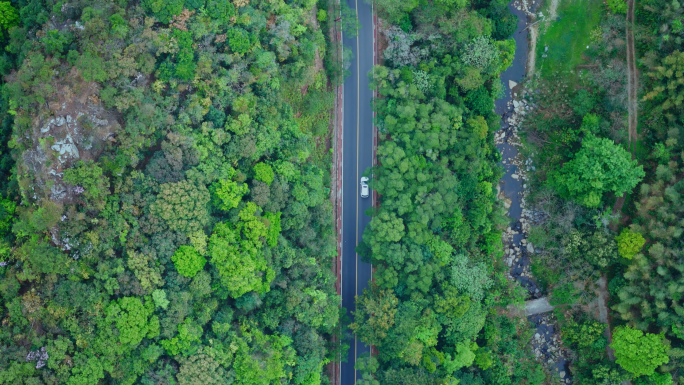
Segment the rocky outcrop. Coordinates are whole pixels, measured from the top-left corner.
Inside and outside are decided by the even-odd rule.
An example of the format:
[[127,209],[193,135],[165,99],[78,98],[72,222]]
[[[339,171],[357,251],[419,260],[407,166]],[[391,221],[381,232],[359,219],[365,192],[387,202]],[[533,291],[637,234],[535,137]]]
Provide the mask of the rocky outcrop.
[[32,119],[32,129],[29,134],[16,141],[22,144],[29,144],[18,162],[19,174],[31,179],[25,185],[30,186],[27,198],[35,201],[46,198],[56,203],[73,203],[74,198],[78,195],[77,186],[71,186],[63,181],[63,170],[73,166],[77,161],[97,159],[104,150],[108,141],[115,141],[116,132],[120,129],[116,113],[105,108],[99,98],[99,89],[96,83],[84,81],[75,73],[67,78],[56,78],[54,86],[57,92],[48,97],[47,103],[43,104]]

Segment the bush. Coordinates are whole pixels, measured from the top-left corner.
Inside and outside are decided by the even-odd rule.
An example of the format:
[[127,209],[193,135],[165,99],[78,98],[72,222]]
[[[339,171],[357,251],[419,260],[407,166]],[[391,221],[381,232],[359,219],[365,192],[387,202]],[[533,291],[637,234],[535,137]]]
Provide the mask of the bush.
[[107,182],[107,178],[103,178],[103,171],[98,164],[90,160],[88,161],[78,161],[75,167],[64,171],[64,181],[78,187],[79,186],[83,188],[87,198],[99,200],[109,194],[109,186]]

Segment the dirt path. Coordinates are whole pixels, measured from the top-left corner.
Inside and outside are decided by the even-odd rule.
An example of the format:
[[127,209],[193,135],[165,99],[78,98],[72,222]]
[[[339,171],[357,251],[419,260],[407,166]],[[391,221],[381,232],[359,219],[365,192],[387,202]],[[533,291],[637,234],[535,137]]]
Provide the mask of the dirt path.
[[[632,155],[632,159],[635,159],[635,155],[637,143],[637,130],[638,120],[637,116],[638,108],[637,100],[638,84],[638,74],[636,64],[636,53],[634,43],[634,33],[633,29],[634,25],[635,0],[627,0],[628,8],[626,19],[626,53],[628,77],[628,102],[627,106],[628,114],[628,148]],[[621,212],[623,205],[625,201],[626,193],[617,199],[613,208],[613,214]],[[617,224],[613,226],[616,231]]]
[[628,128],[629,146],[634,160],[637,140],[637,99],[638,81],[636,63],[636,56],[634,44],[634,33],[633,29],[634,25],[635,0],[628,0],[628,9],[626,19],[626,41],[628,76]]
[[528,51],[527,68],[527,77],[531,79],[535,73],[536,67],[536,47],[538,35],[538,24],[529,28],[530,51]]

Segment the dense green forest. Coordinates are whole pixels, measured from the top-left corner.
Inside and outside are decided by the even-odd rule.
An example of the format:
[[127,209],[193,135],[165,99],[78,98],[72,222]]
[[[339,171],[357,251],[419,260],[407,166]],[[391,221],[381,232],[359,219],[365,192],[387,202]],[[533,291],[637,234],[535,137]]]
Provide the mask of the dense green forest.
[[528,348],[531,330],[524,318],[510,318],[501,311],[508,305],[521,302],[524,297],[519,286],[506,278],[502,244],[502,230],[508,223],[502,204],[496,200],[496,186],[503,172],[497,164],[502,158],[494,145],[494,133],[499,127],[500,117],[493,112],[494,102],[504,91],[498,77],[512,62],[515,44],[511,37],[518,19],[509,13],[506,0],[473,2],[445,1],[425,2],[377,1],[379,15],[391,24],[385,28],[384,65],[375,66],[371,81],[379,96],[374,103],[380,139],[377,152],[379,166],[372,170],[371,187],[379,193],[379,202],[358,252],[374,264],[374,284],[357,301],[356,320],[351,326],[361,340],[377,347],[378,354],[361,362],[359,367],[364,373],[363,384],[542,384],[546,376]]
[[2,28],[2,147],[2,245],[0,249],[0,384],[325,384],[324,364],[338,359],[339,349],[328,342],[339,329],[339,302],[330,265],[336,252],[330,197],[329,115],[334,98],[329,86],[340,74],[329,61],[327,2],[267,0],[141,0],[19,0],[0,2],[0,24]]
[[[0,384],[303,384],[329,384],[328,364],[344,357],[342,310],[331,265],[337,253],[331,194],[331,111],[344,70],[329,31],[335,22],[354,30],[353,11],[332,12],[335,0],[0,0],[0,302]],[[520,127],[523,157],[530,161],[528,206],[534,220],[526,239],[535,247],[530,270],[554,306],[563,346],[572,356],[568,377],[576,384],[615,385],[628,380],[637,385],[684,385],[684,257],[681,240],[684,229],[684,9],[678,0],[637,0],[634,25],[626,22],[627,3],[619,0],[559,0],[558,17],[543,21],[536,47],[537,71],[518,91],[530,108]],[[514,61],[516,20],[504,0],[375,0],[380,21],[382,58],[369,76],[377,96],[373,102],[379,136],[376,167],[365,172],[380,198],[357,252],[374,265],[374,281],[358,299],[352,331],[378,353],[357,362],[361,385],[551,385],[559,380],[532,353],[533,325],[513,311],[528,297],[504,264],[502,234],[509,222],[496,190],[503,173],[493,135],[501,124],[493,103],[506,92],[498,76]],[[624,31],[633,28],[639,82],[637,137],[628,134],[628,43]],[[603,318],[594,307],[599,298],[608,298]]]

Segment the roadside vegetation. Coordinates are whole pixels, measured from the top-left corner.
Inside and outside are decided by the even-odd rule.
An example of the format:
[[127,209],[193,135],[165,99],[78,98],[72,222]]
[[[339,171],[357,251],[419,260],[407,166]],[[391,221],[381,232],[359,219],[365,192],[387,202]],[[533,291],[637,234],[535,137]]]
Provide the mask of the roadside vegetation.
[[[681,27],[684,16],[679,2],[647,0],[636,2],[635,44],[638,69],[638,131],[636,152],[630,151],[627,121],[628,110],[627,51],[625,35],[627,4],[619,1],[561,1],[558,10],[560,18],[541,29],[536,52],[537,75],[525,84],[531,91],[525,96],[534,108],[524,121],[525,154],[533,160],[537,171],[532,174],[532,200],[537,220],[528,237],[536,251],[531,269],[555,304],[565,346],[574,351],[571,373],[575,384],[616,384],[630,379],[635,384],[684,384],[681,372],[684,343],[680,298],[682,291],[679,234],[681,230],[681,183],[683,130],[681,69],[684,32]],[[609,357],[606,349],[610,345],[615,357]],[[605,294],[609,302],[598,299]],[[608,312],[601,316],[601,306]]]
[[339,349],[329,342],[339,330],[339,302],[330,265],[336,252],[330,197],[329,121],[333,98],[329,80],[340,81],[339,61],[328,59],[333,48],[318,23],[330,23],[326,2],[249,0],[95,1],[20,0],[0,3],[2,97],[0,117],[2,121],[0,285],[0,384],[327,384],[324,365],[339,358]]

